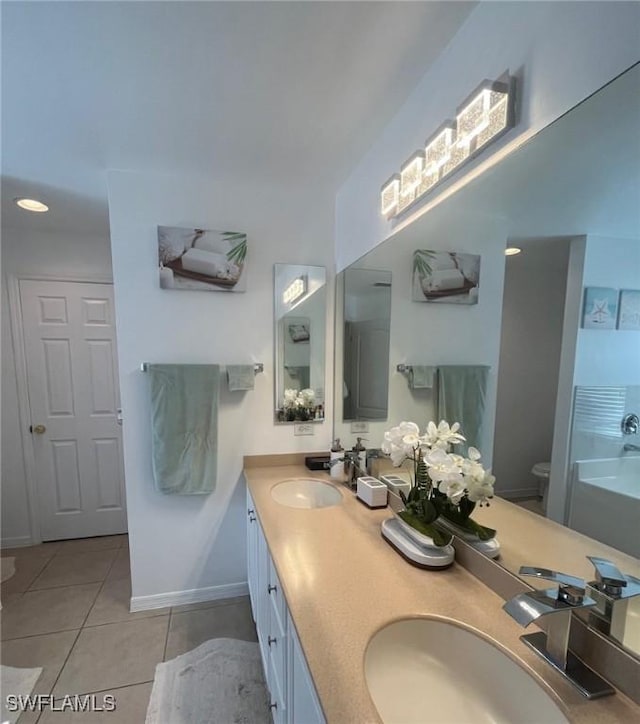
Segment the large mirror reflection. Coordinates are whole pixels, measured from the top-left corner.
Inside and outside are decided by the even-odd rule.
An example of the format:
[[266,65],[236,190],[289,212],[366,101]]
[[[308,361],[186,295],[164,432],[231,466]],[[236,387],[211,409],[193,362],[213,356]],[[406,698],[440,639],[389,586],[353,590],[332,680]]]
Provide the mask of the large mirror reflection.
[[[386,419],[368,423],[368,447],[380,447],[384,430],[410,419],[422,427],[442,409],[439,370],[452,366],[487,370],[481,405],[482,422],[476,443],[496,477],[496,503],[473,514],[478,522],[497,529],[502,547],[500,562],[516,574],[521,565],[538,565],[594,580],[596,574],[585,553],[612,560],[622,572],[640,578],[640,538],[636,529],[640,513],[640,431],[632,415],[640,415],[640,69],[637,65],[592,96],[491,169],[356,262],[357,269],[387,269],[392,272],[388,411]],[[436,303],[411,299],[416,250],[480,256],[476,304],[451,304],[445,296]],[[548,544],[528,528],[534,514],[547,518],[545,531],[566,532],[559,545]],[[640,624],[629,627],[624,646],[640,654]],[[463,275],[459,269],[438,270],[441,283],[451,286]],[[356,436],[337,419],[336,427],[347,447]],[[640,595],[629,604],[629,615],[640,623]],[[336,363],[344,355],[342,331],[338,325]],[[340,399],[342,379],[337,374],[336,400]],[[419,385],[410,373],[417,370]],[[507,256],[506,249],[520,250]]]
[[275,417],[277,422],[285,423],[322,421],[324,417],[326,307],[326,271],[324,267],[301,265],[275,264],[274,269],[275,362]]

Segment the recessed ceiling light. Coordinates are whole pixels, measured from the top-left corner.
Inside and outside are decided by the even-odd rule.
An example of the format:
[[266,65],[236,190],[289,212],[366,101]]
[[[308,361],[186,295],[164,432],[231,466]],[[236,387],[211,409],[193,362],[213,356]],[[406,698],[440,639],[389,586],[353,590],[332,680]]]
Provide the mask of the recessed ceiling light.
[[21,208],[30,211],[40,213],[47,212],[49,209],[49,207],[43,203],[35,199],[23,198],[16,198],[15,203]]
[[507,247],[505,250],[504,254],[508,256],[515,255],[521,253],[522,249],[517,247]]

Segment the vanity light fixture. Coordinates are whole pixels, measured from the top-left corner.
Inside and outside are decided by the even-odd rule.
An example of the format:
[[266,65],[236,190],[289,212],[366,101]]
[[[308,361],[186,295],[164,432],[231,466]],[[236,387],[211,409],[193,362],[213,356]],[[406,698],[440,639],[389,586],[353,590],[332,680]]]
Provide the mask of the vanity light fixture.
[[307,293],[308,281],[307,275],[301,275],[292,281],[290,285],[283,291],[283,303],[289,305],[293,304],[294,302]]
[[15,198],[14,200],[17,205],[21,208],[32,212],[41,213],[47,212],[50,209],[47,205],[35,199],[25,198]]
[[510,256],[515,255],[521,253],[522,249],[518,247],[507,247],[504,252],[506,256]]
[[431,189],[515,125],[514,101],[515,97],[515,79],[506,73],[499,81],[484,80],[457,109],[455,121],[447,121],[425,142],[425,149],[414,153],[401,168],[400,174],[395,174],[381,187],[381,213],[389,220],[401,213]]

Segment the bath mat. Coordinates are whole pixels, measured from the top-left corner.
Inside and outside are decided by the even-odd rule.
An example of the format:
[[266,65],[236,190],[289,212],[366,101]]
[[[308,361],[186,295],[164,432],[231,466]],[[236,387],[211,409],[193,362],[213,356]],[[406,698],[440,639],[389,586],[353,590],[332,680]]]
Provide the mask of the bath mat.
[[263,674],[258,644],[234,639],[221,638],[209,640],[193,650],[157,666],[151,695],[146,717],[146,724],[269,724],[271,720],[268,696]]
[[43,670],[42,668],[18,668],[2,665],[0,668],[0,681],[2,693],[2,724],[15,724],[21,712],[17,711],[13,712],[8,710],[7,705],[7,697],[9,694],[26,696],[31,694],[35,685]]
[[1,559],[0,570],[0,582],[4,582],[12,577],[15,573],[15,557],[4,557]]

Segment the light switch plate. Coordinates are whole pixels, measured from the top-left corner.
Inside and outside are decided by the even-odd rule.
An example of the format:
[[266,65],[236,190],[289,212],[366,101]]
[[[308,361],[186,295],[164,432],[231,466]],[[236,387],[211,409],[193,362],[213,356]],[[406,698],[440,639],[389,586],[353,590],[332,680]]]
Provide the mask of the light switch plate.
[[351,423],[351,433],[369,433],[369,423],[361,421],[355,421]]
[[309,423],[294,423],[294,436],[305,436],[314,435],[314,428],[313,424]]

